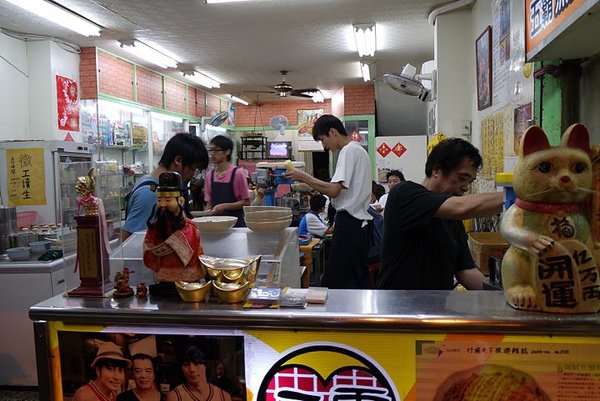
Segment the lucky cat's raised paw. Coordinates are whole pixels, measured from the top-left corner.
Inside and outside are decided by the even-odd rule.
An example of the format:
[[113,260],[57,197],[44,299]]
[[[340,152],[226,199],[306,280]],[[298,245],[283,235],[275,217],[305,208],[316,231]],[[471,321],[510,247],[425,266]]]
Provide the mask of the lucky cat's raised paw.
[[537,255],[542,255],[551,250],[555,243],[553,239],[547,236],[539,235],[533,242],[530,246],[528,250],[533,253]]
[[528,286],[524,286],[520,285],[505,289],[505,296],[509,304],[515,308],[529,310],[538,310],[539,308],[536,295],[532,287]]

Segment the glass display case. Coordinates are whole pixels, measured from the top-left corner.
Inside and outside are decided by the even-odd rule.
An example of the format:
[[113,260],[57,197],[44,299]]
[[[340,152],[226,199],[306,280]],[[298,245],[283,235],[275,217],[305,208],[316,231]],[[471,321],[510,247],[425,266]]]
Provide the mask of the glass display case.
[[[120,236],[121,218],[121,188],[123,180],[123,174],[116,161],[96,161],[94,162],[71,162],[61,163],[59,179],[60,187],[60,211],[62,218],[64,232],[74,232],[76,228],[75,216],[84,212],[78,203],[76,187],[77,179],[87,175],[92,167],[95,182],[96,196],[103,200],[105,214],[107,226],[108,240],[114,240]],[[68,253],[72,249],[64,249]],[[77,244],[69,244],[72,246]]]
[[182,118],[156,112],[150,112],[152,136],[152,147],[153,151],[151,157],[151,166],[156,167],[166,144],[172,136],[176,134],[176,133],[185,132],[184,120]]
[[[301,269],[299,263],[299,248],[297,228],[290,227],[280,232],[268,232],[262,233],[254,232],[246,228],[234,228],[224,232],[211,232],[201,233],[201,242],[205,255],[224,258],[243,258],[262,254],[261,262],[258,272],[256,284],[260,286],[281,287],[288,286],[297,288],[301,287]],[[126,267],[130,270],[130,285],[141,283],[149,284],[154,282],[154,272],[145,266],[142,259],[143,253],[143,242],[146,232],[136,232],[126,240],[110,254],[110,267],[112,275]]]

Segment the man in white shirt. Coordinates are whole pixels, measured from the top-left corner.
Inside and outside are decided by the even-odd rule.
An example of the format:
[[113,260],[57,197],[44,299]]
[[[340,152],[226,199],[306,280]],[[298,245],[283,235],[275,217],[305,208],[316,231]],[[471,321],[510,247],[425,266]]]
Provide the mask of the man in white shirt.
[[323,115],[314,123],[312,135],[315,141],[321,141],[325,149],[333,151],[340,150],[337,161],[335,172],[330,182],[324,182],[299,169],[292,169],[285,175],[291,179],[307,183],[314,189],[330,197],[333,206],[337,210],[331,246],[323,279],[328,288],[369,289],[367,258],[370,242],[370,227],[368,223],[372,218],[368,211],[371,194],[371,172],[369,156],[364,148],[349,137],[341,121],[333,115]]

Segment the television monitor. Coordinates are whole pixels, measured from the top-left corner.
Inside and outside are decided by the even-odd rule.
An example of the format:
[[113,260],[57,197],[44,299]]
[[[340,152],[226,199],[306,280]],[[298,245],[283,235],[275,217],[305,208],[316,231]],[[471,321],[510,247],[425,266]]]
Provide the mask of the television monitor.
[[271,142],[268,142],[267,153],[267,157],[270,159],[290,159],[291,157],[292,146],[292,142],[288,141],[275,141]]

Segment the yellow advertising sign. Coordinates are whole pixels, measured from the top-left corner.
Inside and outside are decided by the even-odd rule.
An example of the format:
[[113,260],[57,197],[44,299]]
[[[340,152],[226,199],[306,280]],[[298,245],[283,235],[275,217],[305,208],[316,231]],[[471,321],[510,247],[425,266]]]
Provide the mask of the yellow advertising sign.
[[[161,359],[161,367],[155,374],[163,393],[175,393],[188,379],[180,375],[185,364],[191,362],[205,365],[203,381],[214,376],[217,363],[224,363],[227,380],[212,390],[228,392],[236,399],[247,401],[337,401],[427,401],[470,400],[493,401],[516,400],[597,401],[600,397],[600,338],[590,337],[528,335],[416,333],[386,331],[262,330],[212,329],[189,327],[78,326],[52,322],[50,326],[50,349],[53,393],[56,401],[70,399],[78,389],[94,378],[93,373],[80,370],[81,359],[87,368],[97,356],[100,344],[110,341],[118,345],[125,359],[140,351],[136,344],[144,343],[148,354]],[[127,391],[127,378],[124,374],[118,392]]]
[[6,149],[6,157],[8,200],[10,206],[37,205],[46,205],[46,199],[44,159],[44,152],[42,148],[28,148],[24,149]]

